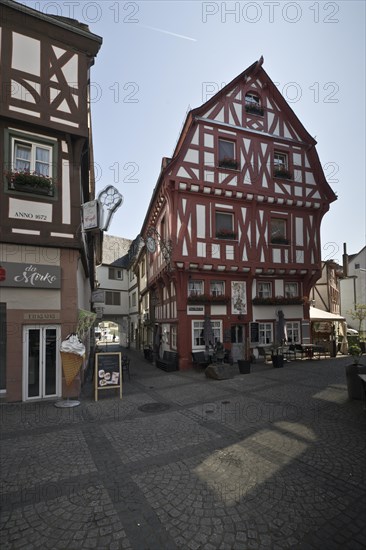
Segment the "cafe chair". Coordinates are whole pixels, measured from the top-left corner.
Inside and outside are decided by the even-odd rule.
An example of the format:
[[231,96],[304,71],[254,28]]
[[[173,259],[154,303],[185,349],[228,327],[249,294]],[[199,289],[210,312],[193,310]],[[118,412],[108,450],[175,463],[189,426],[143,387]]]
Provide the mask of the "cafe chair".
[[125,373],[128,375],[128,379],[130,382],[130,372],[129,368],[130,364],[130,359],[126,356],[122,356],[122,379],[124,382],[124,375]]

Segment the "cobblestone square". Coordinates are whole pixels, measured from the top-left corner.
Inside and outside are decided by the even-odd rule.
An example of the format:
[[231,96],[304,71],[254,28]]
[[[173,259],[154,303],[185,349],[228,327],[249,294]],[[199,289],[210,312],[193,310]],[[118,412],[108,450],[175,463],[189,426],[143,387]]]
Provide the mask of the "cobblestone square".
[[131,549],[140,550],[293,549],[356,550],[366,546],[364,512],[366,504],[365,469],[366,412],[362,402],[348,400],[345,372],[349,359],[344,357],[329,360],[292,362],[274,370],[271,365],[253,364],[251,374],[241,375],[232,366],[234,378],[221,381],[208,380],[203,371],[163,373],[129,349],[131,380],[124,383],[122,400],[112,393],[95,403],[91,382],[84,385],[80,406],[68,411],[55,408],[53,402],[1,404],[1,549]]

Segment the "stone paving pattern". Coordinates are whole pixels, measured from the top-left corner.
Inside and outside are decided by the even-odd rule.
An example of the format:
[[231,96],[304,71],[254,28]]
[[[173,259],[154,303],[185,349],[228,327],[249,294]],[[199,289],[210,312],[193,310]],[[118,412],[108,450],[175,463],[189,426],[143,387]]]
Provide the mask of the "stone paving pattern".
[[143,359],[138,353],[128,350],[131,360],[131,380],[124,383],[122,401],[111,389],[94,402],[91,381],[84,385],[80,406],[72,409],[55,408],[53,402],[0,404],[1,440],[0,462],[1,482],[1,550],[61,549],[206,550],[231,549],[360,550],[366,548],[366,455],[365,451],[366,413],[364,402],[348,400],[345,369],[351,358],[291,362],[276,370],[269,364],[253,364],[251,374],[241,375],[233,365],[234,378],[218,381],[205,378],[204,371],[165,373]]

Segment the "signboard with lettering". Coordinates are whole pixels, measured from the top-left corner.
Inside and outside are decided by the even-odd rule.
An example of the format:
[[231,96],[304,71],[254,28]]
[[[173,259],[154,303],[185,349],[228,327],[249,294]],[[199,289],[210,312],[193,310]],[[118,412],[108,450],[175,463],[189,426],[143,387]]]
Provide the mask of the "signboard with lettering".
[[85,203],[82,205],[83,219],[83,224],[84,230],[89,230],[99,228],[99,204],[98,200],[94,200]]
[[52,204],[48,203],[34,202],[23,200],[18,199],[10,198],[9,203],[9,218],[21,219],[24,220],[40,222],[52,222]]
[[121,352],[101,352],[95,354],[95,374],[94,378],[95,382],[95,401],[98,401],[98,392],[103,390],[112,389],[119,389],[120,399],[122,398],[122,371]]
[[6,271],[6,279],[0,283],[0,286],[5,287],[38,288],[61,289],[61,269],[59,266],[34,264],[28,263],[23,263],[1,262]]

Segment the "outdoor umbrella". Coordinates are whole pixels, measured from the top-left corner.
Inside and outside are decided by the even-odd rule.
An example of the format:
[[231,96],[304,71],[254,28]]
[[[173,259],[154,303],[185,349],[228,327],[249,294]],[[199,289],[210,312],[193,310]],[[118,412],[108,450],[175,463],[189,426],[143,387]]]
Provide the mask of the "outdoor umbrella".
[[276,329],[277,327],[277,335],[276,333],[278,343],[282,344],[287,341],[287,337],[286,324],[283,311],[279,310],[277,314],[278,318],[277,324]]
[[204,321],[203,335],[205,346],[213,346],[215,342],[213,328],[212,323],[209,316],[207,314]]

